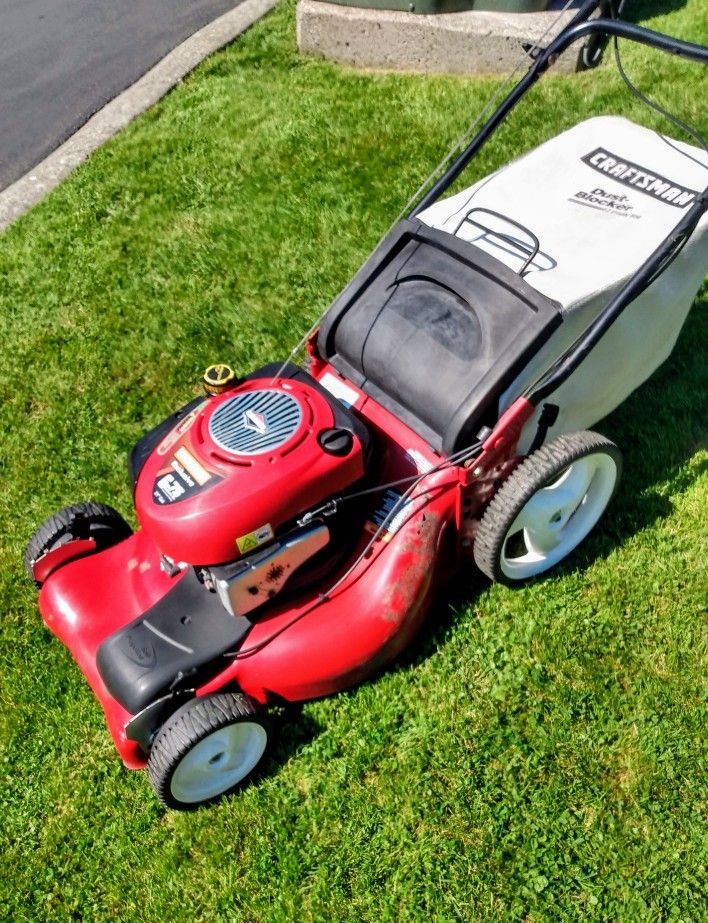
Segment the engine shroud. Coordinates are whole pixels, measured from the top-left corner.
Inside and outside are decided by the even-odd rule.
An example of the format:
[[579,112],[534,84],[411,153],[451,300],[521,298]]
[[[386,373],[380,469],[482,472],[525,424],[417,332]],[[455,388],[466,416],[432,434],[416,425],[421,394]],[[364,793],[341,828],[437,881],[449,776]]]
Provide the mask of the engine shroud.
[[[269,542],[283,526],[291,524],[295,518],[358,481],[364,475],[365,461],[360,429],[350,414],[304,373],[298,378],[276,379],[252,379],[219,396],[207,398],[169,430],[143,463],[136,481],[135,503],[139,522],[163,554],[178,562],[202,566],[228,563]],[[334,429],[341,430],[343,422],[351,437],[338,442],[335,453],[324,436]]]

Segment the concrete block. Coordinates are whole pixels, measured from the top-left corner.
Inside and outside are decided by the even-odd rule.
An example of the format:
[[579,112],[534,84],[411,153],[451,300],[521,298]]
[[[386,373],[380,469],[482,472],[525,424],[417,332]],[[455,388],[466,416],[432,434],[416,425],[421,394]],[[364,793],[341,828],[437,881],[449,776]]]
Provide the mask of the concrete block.
[[[354,7],[312,0],[300,0],[297,9],[297,39],[301,53],[327,57],[344,64],[362,68],[452,74],[505,74],[510,72],[524,56],[523,44],[537,42],[550,29],[542,41],[544,48],[577,11],[558,12],[512,13],[474,11],[429,15]],[[565,52],[554,66],[558,71],[571,72],[578,69],[581,44],[577,43]]]

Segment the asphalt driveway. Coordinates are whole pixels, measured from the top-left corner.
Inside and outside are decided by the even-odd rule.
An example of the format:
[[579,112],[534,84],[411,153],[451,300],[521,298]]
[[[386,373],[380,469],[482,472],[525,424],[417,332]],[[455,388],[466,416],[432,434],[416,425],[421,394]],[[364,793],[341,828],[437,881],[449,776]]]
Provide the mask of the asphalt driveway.
[[5,188],[37,164],[85,123],[94,113],[139,78],[181,42],[221,14],[239,5],[239,0],[41,0],[0,0],[0,190]]

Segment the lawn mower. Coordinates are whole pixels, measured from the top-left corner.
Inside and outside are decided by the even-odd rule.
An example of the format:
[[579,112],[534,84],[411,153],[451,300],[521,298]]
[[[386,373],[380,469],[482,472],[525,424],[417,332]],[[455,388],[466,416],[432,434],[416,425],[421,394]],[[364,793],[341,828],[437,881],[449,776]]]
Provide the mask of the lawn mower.
[[544,50],[464,150],[380,244],[304,341],[305,361],[272,364],[239,378],[226,364],[207,368],[204,395],[191,401],[137,442],[128,458],[139,528],[134,532],[113,508],[94,501],[75,504],[50,517],[29,541],[25,565],[40,591],[39,606],[47,626],[67,645],[102,705],[110,732],[127,768],[145,768],[162,804],[189,811],[241,786],[262,760],[271,731],[267,710],[328,695],[368,679],[403,650],[421,625],[442,582],[472,562],[491,579],[515,585],[544,573],[571,553],[595,525],[616,491],[622,463],[618,447],[587,428],[612,410],[668,357],[708,266],[708,152],[613,116],[591,117],[453,196],[443,196],[491,134],[563,50],[580,38],[594,42],[594,55],[610,37],[626,39],[707,64],[708,49],[622,22],[602,0],[590,0]]

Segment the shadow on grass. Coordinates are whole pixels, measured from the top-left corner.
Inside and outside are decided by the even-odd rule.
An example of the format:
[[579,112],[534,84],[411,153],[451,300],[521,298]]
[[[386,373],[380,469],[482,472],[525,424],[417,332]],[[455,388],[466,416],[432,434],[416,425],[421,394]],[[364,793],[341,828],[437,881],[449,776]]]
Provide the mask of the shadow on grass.
[[270,758],[265,761],[259,772],[259,778],[263,779],[277,774],[284,765],[305,746],[311,743],[321,732],[324,728],[309,713],[305,712],[303,703],[293,703],[282,706],[276,713],[271,714],[272,742],[269,753]]
[[645,20],[658,16],[667,15],[685,7],[688,0],[628,0],[625,5],[622,15],[622,19],[632,22],[641,23]]

